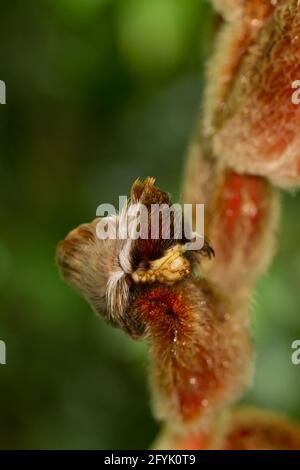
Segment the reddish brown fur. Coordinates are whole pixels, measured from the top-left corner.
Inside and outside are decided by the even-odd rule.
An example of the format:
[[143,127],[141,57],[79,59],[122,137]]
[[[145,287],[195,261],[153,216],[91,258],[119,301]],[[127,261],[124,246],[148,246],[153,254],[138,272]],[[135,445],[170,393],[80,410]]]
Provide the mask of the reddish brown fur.
[[271,20],[262,30],[255,43],[254,47],[249,48],[235,76],[229,97],[222,108],[222,112],[218,119],[218,123],[213,140],[214,153],[228,165],[241,172],[247,172],[264,176],[280,186],[287,187],[300,185],[299,172],[299,143],[300,107],[292,102],[292,95],[295,91],[292,87],[292,83],[300,78],[300,67],[298,58],[300,41],[300,10],[297,0],[278,0],[278,5],[275,10]]
[[299,426],[278,415],[268,412],[262,412],[254,410],[242,410],[234,414],[228,426],[227,435],[225,439],[224,446],[225,450],[300,450],[300,430]]
[[134,305],[136,316],[141,316],[146,325],[146,334],[149,338],[154,362],[153,372],[154,390],[156,397],[156,412],[158,417],[168,421],[192,423],[198,422],[200,417],[211,414],[213,410],[220,407],[238,395],[248,379],[252,355],[252,349],[249,343],[247,324],[240,320],[239,313],[235,312],[225,299],[216,294],[214,290],[204,282],[190,279],[177,284],[172,288],[157,286],[140,294]]
[[202,269],[204,269],[205,275],[219,286],[223,291],[228,292],[239,287],[238,293],[247,298],[258,275],[264,272],[271,262],[275,248],[275,236],[279,212],[279,201],[276,193],[267,181],[262,178],[248,175],[241,175],[227,170],[215,178],[216,193],[208,207],[206,228],[207,234],[215,250],[216,256],[211,263],[203,263]]
[[201,430],[196,432],[191,432],[183,435],[169,430],[165,430],[155,444],[156,449],[199,450],[209,450],[213,449],[230,450],[300,450],[300,430],[299,426],[280,415],[271,412],[258,410],[253,408],[242,408],[228,412],[210,424],[205,431]]

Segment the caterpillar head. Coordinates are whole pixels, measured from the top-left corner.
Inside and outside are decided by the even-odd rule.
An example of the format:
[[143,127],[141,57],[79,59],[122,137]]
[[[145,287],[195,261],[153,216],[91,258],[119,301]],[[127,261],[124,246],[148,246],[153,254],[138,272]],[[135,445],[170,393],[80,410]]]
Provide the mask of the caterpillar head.
[[[157,212],[162,207],[166,209],[171,207],[171,201],[169,195],[156,187],[154,178],[148,178],[144,181],[137,180],[134,184],[131,191],[131,202],[123,207],[120,214],[104,218],[98,218],[71,231],[63,241],[59,243],[57,251],[57,263],[62,276],[72,285],[83,294],[94,310],[99,313],[109,322],[124,329],[133,336],[139,336],[143,334],[145,328],[140,318],[134,318],[130,308],[132,302],[143,289],[159,284],[170,286],[190,276],[195,262],[195,252],[186,250],[186,245],[189,241],[184,234],[177,232],[184,222],[181,218],[178,224],[176,212],[170,212],[167,221],[169,228],[169,237],[163,236],[165,228],[164,221]],[[119,237],[120,234],[128,233],[134,229],[145,236],[135,237]],[[200,251],[210,257],[214,252],[206,241]],[[151,223],[158,214],[158,230],[153,238],[153,227]],[[99,232],[103,233],[103,228],[109,226],[109,233],[117,236],[99,236]],[[141,219],[141,207],[145,209]]]

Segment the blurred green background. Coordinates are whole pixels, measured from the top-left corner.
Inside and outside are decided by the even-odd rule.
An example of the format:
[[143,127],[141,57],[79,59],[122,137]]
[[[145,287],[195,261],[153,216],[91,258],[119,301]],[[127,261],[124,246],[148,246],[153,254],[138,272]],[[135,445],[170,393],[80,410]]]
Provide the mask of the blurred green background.
[[[7,104],[0,107],[0,337],[7,344],[7,365],[0,365],[0,448],[103,448],[120,449],[148,447],[159,429],[151,416],[147,383],[147,351],[144,345],[133,341],[96,318],[83,300],[59,279],[54,261],[55,245],[71,228],[94,217],[97,206],[104,201],[117,204],[119,195],[128,193],[132,181],[139,176],[156,175],[159,184],[178,197],[185,151],[198,115],[203,83],[204,62],[212,47],[214,23],[209,3],[204,0],[27,0],[1,3],[0,26],[0,78],[7,84]],[[300,239],[299,196],[285,194],[278,254],[271,271],[260,283],[256,297],[256,316],[254,332],[258,348],[258,366],[254,384],[244,400],[269,408],[274,408],[300,419],[300,368],[291,364],[291,342],[300,338]]]

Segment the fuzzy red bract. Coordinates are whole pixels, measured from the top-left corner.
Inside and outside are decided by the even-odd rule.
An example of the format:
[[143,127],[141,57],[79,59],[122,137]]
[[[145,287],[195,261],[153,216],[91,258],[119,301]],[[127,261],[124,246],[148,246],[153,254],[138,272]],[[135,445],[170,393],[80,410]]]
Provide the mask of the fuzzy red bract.
[[278,0],[277,5],[271,18],[263,28],[255,41],[253,47],[249,47],[241,62],[232,82],[230,92],[223,106],[213,138],[213,144],[216,155],[223,159],[230,166],[241,172],[245,172],[264,176],[280,186],[287,187],[300,185],[298,169],[299,165],[299,143],[300,107],[293,102],[293,83],[300,78],[300,67],[298,57],[300,41],[300,15],[299,4],[297,0]]

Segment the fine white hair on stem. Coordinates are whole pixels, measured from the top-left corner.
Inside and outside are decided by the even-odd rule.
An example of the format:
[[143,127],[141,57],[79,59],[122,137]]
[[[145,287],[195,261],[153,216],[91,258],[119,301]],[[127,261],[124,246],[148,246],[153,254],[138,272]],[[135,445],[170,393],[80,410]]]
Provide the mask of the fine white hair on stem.
[[[138,216],[142,214],[144,206],[139,203],[134,204],[126,203],[123,207],[120,213],[119,218],[119,233],[123,237],[126,233],[126,241],[124,245],[119,254],[119,261],[121,269],[127,274],[131,274],[133,271],[131,256],[132,244],[137,227],[141,222]],[[145,219],[145,223],[149,222]]]
[[132,265],[130,257],[131,257],[131,250],[132,242],[129,238],[120,252],[119,257],[119,262],[122,269],[125,273],[130,274],[132,273]]
[[107,283],[107,294],[106,292],[107,300],[107,304],[108,310],[110,314],[115,314],[121,316],[124,312],[125,307],[127,303],[129,295],[129,287],[127,283],[125,278],[126,274],[122,270],[118,270],[113,272],[110,276]]
[[118,258],[120,269],[112,272],[109,277],[107,284],[107,303],[109,312],[112,314],[123,315],[129,296],[129,287],[126,281],[126,274],[131,274],[133,270],[131,259],[132,240],[131,233],[128,232],[128,227],[129,217],[132,225],[132,218],[133,220],[133,225],[141,209],[141,204],[131,204],[127,202],[123,207],[118,217],[119,232],[119,236],[126,239],[125,243],[120,252]]

